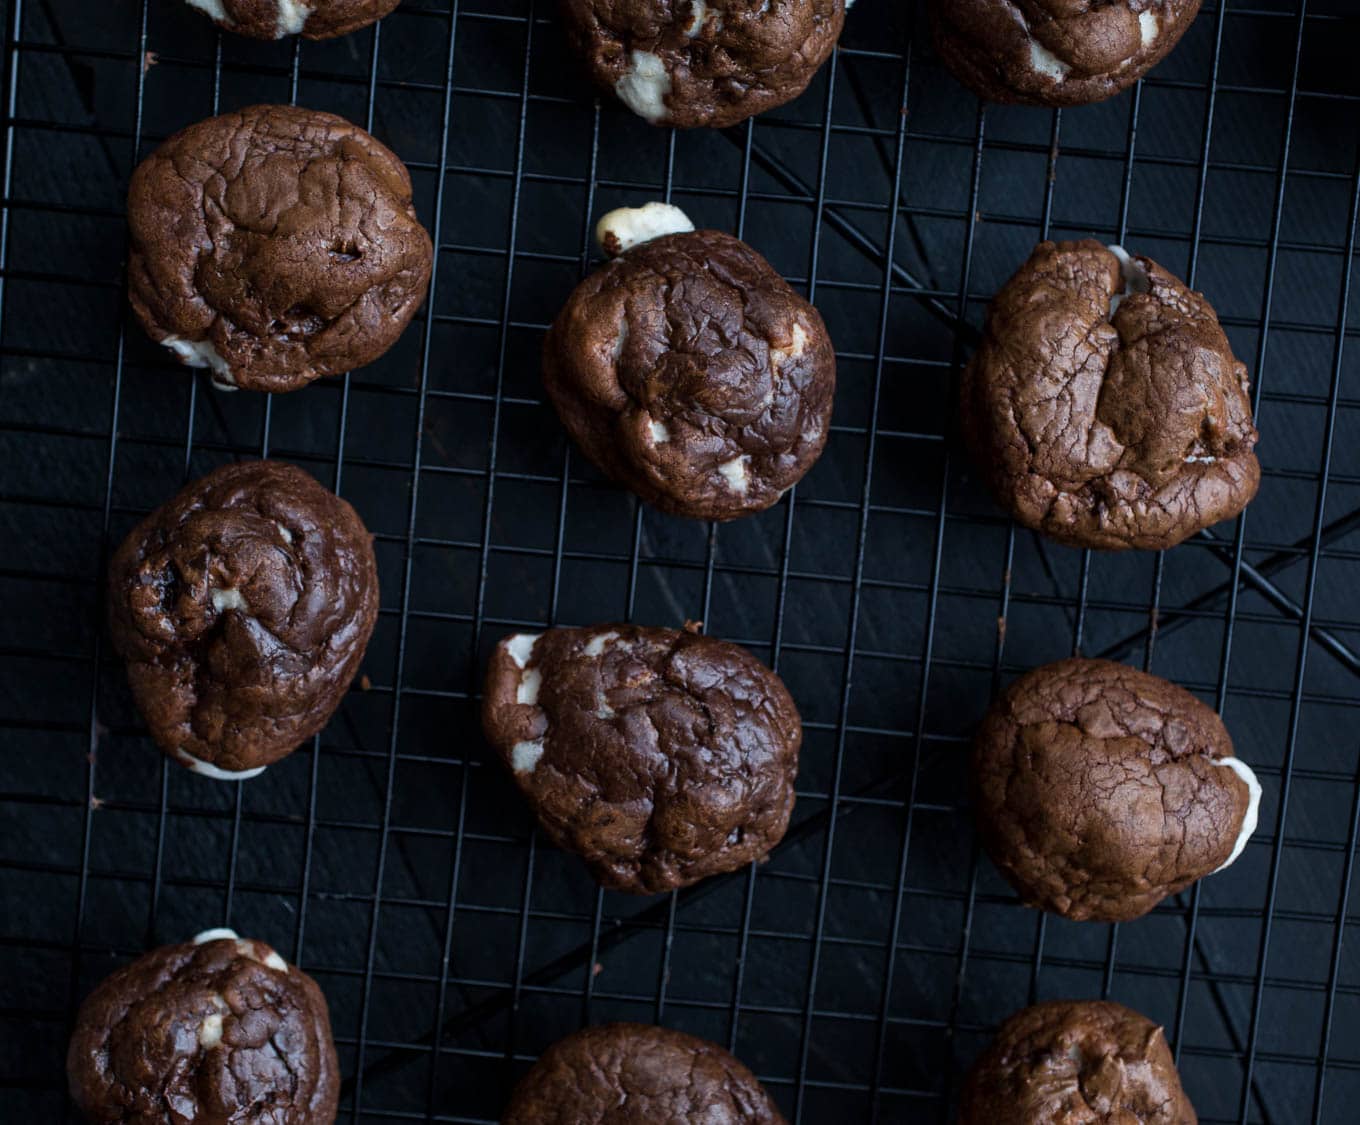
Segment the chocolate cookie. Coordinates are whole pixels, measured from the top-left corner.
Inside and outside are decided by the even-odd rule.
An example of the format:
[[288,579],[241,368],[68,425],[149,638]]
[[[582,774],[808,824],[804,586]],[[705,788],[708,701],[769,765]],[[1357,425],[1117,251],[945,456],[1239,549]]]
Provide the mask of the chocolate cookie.
[[89,1122],[150,1125],[327,1125],[335,1120],[339,1097],[339,1071],[325,998],[314,981],[262,942],[243,939],[223,928],[202,933],[194,941],[155,949],[107,977],[81,1004],[66,1060],[70,1095]]
[[504,637],[492,655],[485,685],[482,718],[487,737],[510,769],[545,833],[557,846],[579,853],[603,886],[634,893],[656,893],[686,886],[713,874],[734,870],[766,855],[784,835],[794,802],[794,782],[802,733],[797,709],[780,679],[743,648],[691,632],[619,624]]
[[156,743],[184,766],[212,777],[237,780],[255,776],[325,726],[351,682],[376,622],[379,587],[371,537],[353,508],[296,467],[279,462],[259,461],[225,465],[191,484],[137,525],[113,556],[109,579],[109,616],[114,647],[126,662],[131,691]]
[[1023,1009],[1004,1023],[995,1040],[971,1070],[962,1090],[958,1125],[1153,1125],[1197,1125],[1197,1115],[1184,1092],[1162,1029],[1142,1015],[1119,1004],[1102,1001],[1054,1001]]
[[1019,523],[1069,545],[1080,547],[1166,549],[1214,523],[1237,515],[1255,495],[1260,476],[1245,366],[1235,358],[1210,304],[1151,260],[1087,240],[1041,244],[991,302],[981,345],[963,373],[961,428],[997,499]]
[[753,1074],[731,1054],[711,1042],[661,1027],[624,1023],[583,1029],[553,1044],[519,1083],[501,1120],[501,1125],[697,1125],[784,1125],[784,1118]]
[[1114,662],[1074,658],[1042,666],[1017,679],[990,709],[975,739],[973,760],[975,814],[982,841],[993,860],[1026,903],[1075,920],[1122,921],[1143,915],[1163,899],[1236,861],[1256,826],[1261,789],[1251,769],[1234,756],[1231,740],[1219,716],[1190,693],[1158,677]]
[[560,9],[569,41],[598,85],[611,91],[633,112],[655,125],[726,127],[790,101],[802,94],[837,42],[844,22],[845,0],[764,0],[758,5],[748,0],[562,0]]
[[810,470],[827,441],[835,387],[835,354],[820,315],[752,249],[731,235],[712,230],[697,231],[677,207],[656,203],[606,214],[596,231],[611,260],[577,286],[546,336],[543,355],[544,385],[571,437],[598,468],[665,512],[686,517],[726,520],[767,509]]
[[290,35],[301,35],[306,39],[319,40],[342,36],[375,23],[397,7],[399,0],[186,0],[189,5],[204,12],[222,28],[256,39],[280,39]]
[[1194,20],[1201,0],[1110,0],[1104,3],[1075,3],[1070,0],[930,0],[935,51],[957,78],[983,99],[995,102],[1056,106],[1085,104],[1105,100],[1135,83],[1171,51]]
[[254,106],[197,123],[172,136],[134,171],[127,199],[131,241],[129,280],[131,305],[147,333],[189,366],[211,368],[214,385],[276,392],[296,389],[323,375],[340,374],[376,360],[394,344],[426,296],[432,266],[433,244],[415,214],[410,176],[398,157],[363,130],[336,115],[286,106]]

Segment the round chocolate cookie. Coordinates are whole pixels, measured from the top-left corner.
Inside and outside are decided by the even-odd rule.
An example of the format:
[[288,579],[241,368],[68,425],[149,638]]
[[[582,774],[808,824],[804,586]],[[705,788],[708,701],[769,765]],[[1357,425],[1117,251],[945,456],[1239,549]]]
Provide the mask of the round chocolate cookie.
[[725,0],[561,0],[560,9],[571,47],[584,60],[595,84],[610,90],[632,111],[652,124],[688,128],[700,126],[724,128],[800,96],[833,49],[841,33],[846,7],[844,0]]
[[201,933],[194,941],[155,949],[107,977],[81,1004],[66,1059],[70,1095],[89,1122],[150,1125],[327,1125],[335,1120],[339,1097],[339,1071],[325,998],[315,982],[263,942],[241,939],[229,929]]
[[546,336],[543,355],[544,385],[571,437],[597,467],[666,513],[724,521],[767,509],[811,469],[827,441],[835,388],[835,354],[822,319],[752,248],[726,233],[695,229],[678,207],[657,203],[609,213],[596,231],[611,260],[578,285]]
[[1144,915],[1163,899],[1236,861],[1256,826],[1261,789],[1251,769],[1234,756],[1231,740],[1219,716],[1190,693],[1158,677],[1109,661],[1074,658],[1038,667],[1015,681],[989,710],[976,737],[972,756],[976,823],[987,851],[1025,903],[1076,920],[1122,921]]
[[1194,20],[1201,0],[1109,0],[1100,4],[1070,0],[930,0],[935,52],[962,83],[988,102],[1065,106],[1098,102],[1119,93],[1142,77],[1171,51]]
[[300,35],[307,39],[318,40],[342,36],[373,24],[396,8],[400,0],[187,0],[188,5],[205,13],[224,29],[256,39],[279,39],[292,35]]
[[989,309],[981,345],[963,373],[961,412],[964,437],[999,503],[1021,524],[1077,547],[1166,549],[1214,523],[1238,515],[1255,494],[1261,477],[1245,366],[1235,358],[1210,304],[1154,262],[1090,240],[1043,243],[995,297]]
[[958,1125],[1158,1125],[1197,1125],[1197,1116],[1183,1089],[1162,1029],[1144,1016],[1120,1004],[1104,1001],[1056,1001],[1037,1004],[1017,1012],[1001,1026],[996,1038],[970,1071],[962,1089]]
[[234,780],[255,776],[324,726],[350,684],[373,629],[378,611],[378,583],[371,537],[353,508],[299,469],[280,462],[260,461],[226,465],[195,481],[143,520],[127,537],[112,559],[109,578],[109,617],[114,647],[126,662],[131,691],[156,743],[169,755],[200,774]]
[[487,738],[503,758],[550,840],[580,855],[603,886],[644,895],[672,890],[764,857],[783,837],[791,814],[802,730],[796,707],[780,679],[742,647],[691,632],[626,625],[603,625],[506,636],[492,654],[484,690],[483,723]]
[[500,1125],[709,1125],[784,1125],[784,1118],[753,1074],[731,1054],[707,1040],[659,1027],[626,1022],[583,1029],[552,1044],[517,1086]]
[[290,106],[255,106],[201,121],[172,136],[134,171],[129,191],[128,214],[131,236],[129,279],[131,305],[147,333],[189,366],[210,368],[215,386],[279,392],[296,389],[323,375],[340,374],[374,361],[394,344],[426,296],[432,265],[433,246],[414,209],[410,176],[400,159],[365,131],[335,115]]

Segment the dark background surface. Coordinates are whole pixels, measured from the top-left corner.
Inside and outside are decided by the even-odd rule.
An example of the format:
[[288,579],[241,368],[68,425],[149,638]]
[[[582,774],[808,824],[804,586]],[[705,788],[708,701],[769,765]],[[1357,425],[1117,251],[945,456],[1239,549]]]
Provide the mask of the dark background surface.
[[[549,0],[409,0],[380,28],[326,44],[258,44],[220,35],[177,0],[12,0],[5,10],[3,226],[0,239],[0,1120],[62,1121],[64,1045],[75,1004],[100,977],[145,948],[224,923],[271,942],[315,976],[328,994],[348,1085],[341,1121],[493,1121],[513,1080],[546,1044],[588,1020],[657,1020],[731,1045],[798,1121],[947,1122],[960,1075],[1002,1017],[1033,998],[1110,995],[1164,1022],[1203,1122],[1354,1122],[1360,1102],[1360,944],[1352,889],[1360,773],[1360,300],[1351,298],[1360,171],[1360,24],[1349,1],[1255,0],[1208,8],[1154,77],[1110,103],[1062,112],[980,106],[934,62],[918,7],[895,0],[858,0],[837,57],[801,100],[745,128],[674,135],[589,99],[560,43]],[[1083,555],[1014,531],[982,494],[953,442],[953,387],[988,298],[1043,233],[1124,241],[1206,291],[1254,378],[1265,480],[1247,516],[1166,554]],[[124,315],[122,198],[133,163],[172,130],[224,107],[289,99],[364,123],[412,166],[422,218],[439,234],[431,308],[378,365],[282,398],[217,394],[164,357]],[[665,195],[705,224],[740,231],[823,310],[839,353],[836,423],[824,458],[792,495],[764,516],[714,528],[645,511],[572,454],[538,387],[540,333],[588,263],[590,223],[607,207]],[[546,846],[480,737],[475,702],[483,656],[505,631],[624,618],[672,626],[693,617],[776,664],[808,726],[794,827],[768,864],[654,901],[598,892],[576,862]],[[211,783],[164,762],[144,736],[98,622],[102,557],[138,516],[215,463],[265,453],[302,464],[354,502],[378,539],[384,610],[357,689],[317,742],[243,786]],[[1077,650],[1138,662],[1215,702],[1265,787],[1260,831],[1236,866],[1132,925],[1073,925],[1022,909],[975,847],[966,807],[965,740],[997,686],[1030,666]]]

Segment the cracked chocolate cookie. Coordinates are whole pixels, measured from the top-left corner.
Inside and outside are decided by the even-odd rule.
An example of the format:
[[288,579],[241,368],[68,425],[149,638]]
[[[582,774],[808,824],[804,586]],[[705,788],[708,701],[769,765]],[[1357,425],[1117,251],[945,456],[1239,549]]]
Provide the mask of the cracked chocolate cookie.
[[578,285],[546,336],[543,354],[543,382],[565,428],[587,457],[605,473],[666,513],[694,518],[728,520],[767,509],[808,472],[822,452],[828,436],[835,388],[835,354],[820,314],[744,242],[716,230],[697,230],[677,207],[654,203],[609,213],[598,223],[597,236],[612,259]]
[[509,768],[547,836],[558,846],[581,855],[599,882],[612,889],[647,894],[673,890],[764,857],[783,837],[791,814],[802,729],[797,709],[780,679],[742,647],[696,633],[619,624],[504,637],[491,656],[481,712],[486,736]]
[[1260,476],[1246,367],[1236,359],[1208,301],[1149,259],[1087,240],[1041,244],[991,302],[980,347],[964,371],[961,401],[962,433],[999,504],[1023,525],[1077,547],[1166,549],[1208,526],[1239,514],[1257,492]]
[[378,615],[378,583],[371,536],[352,507],[297,468],[280,462],[260,461],[225,465],[194,482],[143,520],[129,535],[112,558],[109,580],[109,617],[114,648],[125,661],[133,697],[161,750],[188,768],[211,777],[238,780],[257,775],[326,725],[354,676]]
[[630,110],[654,125],[727,127],[799,97],[831,53],[841,33],[846,5],[842,0],[664,0],[561,0],[560,8],[569,42],[598,86],[612,91]]
[[325,998],[315,982],[263,942],[241,939],[230,929],[208,930],[190,942],[157,948],[108,976],[81,1004],[66,1059],[70,1095],[89,1122],[147,1125],[327,1125],[335,1120],[339,1096],[339,1071]]
[[366,132],[338,116],[294,107],[261,105],[201,121],[172,136],[134,171],[128,196],[130,302],[145,331],[187,365],[210,369],[215,386],[277,392],[294,390],[323,375],[342,374],[376,360],[394,344],[426,296],[432,265],[433,245],[415,213],[410,176],[399,158]]
[[1164,898],[1235,862],[1255,829],[1261,789],[1251,769],[1233,755],[1232,743],[1219,715],[1188,692],[1160,678],[1112,661],[1072,658],[1036,668],[1015,681],[990,709],[975,738],[972,766],[976,821],[986,850],[1025,903],[1075,920],[1122,921],[1142,916]]
[[1141,78],[1171,51],[1195,19],[1201,0],[1110,0],[1101,4],[1066,0],[930,0],[935,51],[957,78],[982,98],[991,102],[1059,106],[1093,103],[1112,97]]
[[190,6],[203,12],[224,29],[255,39],[280,39],[292,35],[300,35],[307,39],[318,40],[342,36],[371,25],[384,17],[397,7],[399,0],[186,0]]
[[517,1086],[500,1125],[693,1125],[700,1122],[721,1125],[784,1125],[784,1118],[753,1074],[734,1056],[711,1042],[676,1031],[649,1025],[618,1023],[584,1029],[553,1043]]
[[958,1125],[1174,1125],[1196,1125],[1198,1117],[1185,1094],[1162,1029],[1141,1014],[1119,1004],[1105,1001],[1052,1001],[1025,1008],[1008,1019],[968,1075],[962,1090]]

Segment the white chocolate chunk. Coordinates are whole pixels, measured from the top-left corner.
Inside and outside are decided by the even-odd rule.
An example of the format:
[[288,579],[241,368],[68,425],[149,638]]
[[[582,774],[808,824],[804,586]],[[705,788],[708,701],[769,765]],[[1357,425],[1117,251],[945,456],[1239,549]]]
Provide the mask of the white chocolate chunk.
[[531,705],[536,704],[542,680],[542,672],[536,668],[530,669],[526,668],[522,673],[516,693],[516,703]]
[[278,8],[275,38],[280,38],[300,34],[303,30],[308,18],[312,13],[312,8],[299,0],[277,0]]
[[1140,13],[1139,22],[1141,45],[1145,49],[1155,41],[1159,32],[1159,24],[1157,12],[1153,9],[1149,8]]
[[1187,455],[1184,459],[1184,463],[1191,464],[1197,463],[1204,464],[1212,464],[1216,463],[1218,459],[1212,455]]
[[668,111],[665,104],[665,97],[672,91],[672,80],[659,56],[635,49],[631,53],[631,64],[628,70],[615,86],[616,95],[631,111],[654,125],[667,121]]
[[192,944],[199,945],[220,940],[238,940],[239,936],[236,931],[230,928],[221,927],[202,931],[192,939]]
[[220,1044],[222,1038],[223,1014],[214,1012],[206,1016],[200,1025],[197,1035],[200,1045],[205,1049],[212,1049]]
[[[261,943],[238,939],[236,943],[238,954],[280,972],[289,972],[287,963],[277,952]],[[262,959],[258,954],[258,946],[262,946],[268,951]]]
[[1123,282],[1123,290],[1111,297],[1109,314],[1112,318],[1124,297],[1133,294],[1144,294],[1150,291],[1150,279],[1145,266],[1139,261],[1133,258],[1121,245],[1110,245],[1106,248],[1119,260]]
[[210,341],[192,341],[176,336],[168,336],[161,341],[162,345],[172,351],[185,365],[196,368],[207,368],[212,370],[214,386],[222,390],[237,390],[237,385],[227,361],[223,358]]
[[217,22],[230,26],[232,22],[226,12],[222,0],[186,0],[190,6],[203,12]]
[[702,29],[707,14],[708,8],[706,0],[691,0],[691,22],[685,29],[685,35],[689,38],[695,38]]
[[610,353],[612,362],[617,364],[621,358],[625,346],[629,336],[629,330],[626,316],[621,319],[619,329],[612,344]]
[[584,654],[590,657],[597,657],[601,655],[609,644],[618,639],[619,634],[611,631],[597,634],[585,645]]
[[1032,69],[1051,78],[1061,83],[1072,68],[1060,59],[1039,42],[1031,37],[1030,42],[1030,57]]
[[264,772],[267,767],[263,766],[241,771],[232,771],[224,770],[210,763],[202,761],[181,748],[176,751],[177,758],[193,772],[218,780],[237,781],[244,781],[255,777]]
[[515,773],[525,773],[532,772],[536,767],[544,752],[544,739],[517,742],[512,749],[512,768]]
[[660,422],[652,419],[649,423],[649,433],[652,441],[656,444],[662,444],[669,441],[671,437],[669,429],[664,422]]
[[503,642],[507,651],[516,665],[521,668],[525,667],[531,657],[535,645],[541,634],[514,634]]
[[[691,232],[696,228],[683,210],[666,202],[654,201],[639,207],[618,208],[605,214],[598,222],[596,228],[597,242],[605,253],[622,253],[639,244],[673,233]],[[626,326],[620,335],[626,340]],[[617,249],[611,249],[611,244],[617,242]]]
[[718,466],[718,471],[732,491],[744,495],[748,488],[746,464],[750,460],[746,454]]
[[250,607],[239,590],[234,588],[212,589],[210,595],[213,608],[220,613],[231,608],[246,613],[250,613]]
[[1216,765],[1233,770],[1247,785],[1249,792],[1249,802],[1233,849],[1228,858],[1214,873],[1224,870],[1238,859],[1257,826],[1262,788],[1255,774],[1247,764],[1234,756],[1215,760]]
[[293,542],[293,536],[285,526],[277,521],[274,522],[280,536],[284,542],[291,545]]
[[790,346],[786,349],[782,348],[772,348],[770,354],[772,363],[776,369],[781,368],[790,358],[799,358],[804,354],[809,336],[801,323],[795,322],[791,333],[792,339]]

